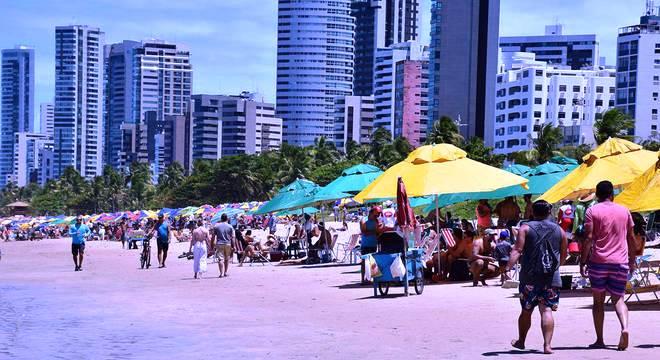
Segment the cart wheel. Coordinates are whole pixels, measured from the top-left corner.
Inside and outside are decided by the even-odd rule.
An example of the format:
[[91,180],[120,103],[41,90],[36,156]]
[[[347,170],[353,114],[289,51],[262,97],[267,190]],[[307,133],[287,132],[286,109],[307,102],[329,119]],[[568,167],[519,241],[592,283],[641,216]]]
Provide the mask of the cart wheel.
[[379,282],[378,287],[379,293],[383,296],[387,295],[389,291],[390,284],[387,282]]
[[422,276],[417,276],[414,281],[415,294],[420,295],[423,293],[424,287],[424,280]]

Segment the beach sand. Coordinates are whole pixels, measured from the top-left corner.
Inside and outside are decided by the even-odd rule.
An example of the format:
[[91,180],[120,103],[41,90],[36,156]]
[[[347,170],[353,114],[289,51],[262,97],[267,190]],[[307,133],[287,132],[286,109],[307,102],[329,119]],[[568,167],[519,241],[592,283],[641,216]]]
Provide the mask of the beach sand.
[[[192,261],[177,258],[188,246],[183,243],[172,244],[166,269],[158,269],[154,248],[151,270],[139,270],[139,251],[125,250],[116,242],[88,242],[83,272],[74,272],[68,238],[35,242],[0,243],[3,256],[0,262],[0,359],[198,359],[213,358],[236,359],[341,359],[452,358],[469,359],[484,356],[536,358],[543,345],[536,313],[526,346],[534,352],[523,352],[510,348],[510,340],[516,337],[516,321],[519,309],[516,291],[495,286],[472,288],[468,283],[428,285],[421,296],[402,297],[403,288],[392,288],[388,298],[373,298],[373,288],[359,285],[359,266],[258,266],[230,267],[229,277],[219,279],[216,264],[210,265],[208,273],[199,281],[192,278]],[[635,305],[630,311],[631,349],[624,353],[613,351],[618,339],[618,323],[614,312],[608,307],[605,326],[606,343],[612,347],[606,350],[588,350],[584,347],[594,340],[591,318],[590,296],[583,295],[561,298],[553,344],[556,352],[551,358],[611,359],[618,358],[655,359],[660,347],[660,305]]]

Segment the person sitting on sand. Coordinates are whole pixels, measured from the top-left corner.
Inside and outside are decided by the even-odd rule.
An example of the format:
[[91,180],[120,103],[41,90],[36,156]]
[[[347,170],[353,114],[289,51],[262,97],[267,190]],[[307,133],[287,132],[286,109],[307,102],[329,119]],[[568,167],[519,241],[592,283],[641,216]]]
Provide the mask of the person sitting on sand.
[[446,251],[439,253],[440,259],[440,273],[442,281],[448,278],[452,266],[455,260],[461,258],[468,259],[471,255],[473,234],[469,233],[465,236],[461,229],[455,228],[457,229],[453,229],[453,236],[456,243],[453,247],[451,247]]
[[494,238],[495,231],[491,229],[486,229],[484,237],[475,238],[473,242],[472,251],[469,262],[470,270],[473,277],[473,286],[477,286],[480,280],[483,286],[487,286],[485,279],[495,276],[498,272],[495,264],[496,260],[491,256],[493,247],[491,243]]

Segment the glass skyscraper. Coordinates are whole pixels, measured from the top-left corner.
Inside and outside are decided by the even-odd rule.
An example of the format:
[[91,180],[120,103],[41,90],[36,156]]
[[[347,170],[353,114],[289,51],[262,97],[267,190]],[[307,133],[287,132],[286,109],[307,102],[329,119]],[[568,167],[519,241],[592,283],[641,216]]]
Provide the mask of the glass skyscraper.
[[23,46],[19,46],[13,49],[2,50],[2,62],[1,99],[2,112],[0,120],[0,187],[4,187],[9,181],[16,181],[12,178],[15,149],[15,134],[19,132],[32,132],[34,117],[33,113],[34,103],[34,50]]

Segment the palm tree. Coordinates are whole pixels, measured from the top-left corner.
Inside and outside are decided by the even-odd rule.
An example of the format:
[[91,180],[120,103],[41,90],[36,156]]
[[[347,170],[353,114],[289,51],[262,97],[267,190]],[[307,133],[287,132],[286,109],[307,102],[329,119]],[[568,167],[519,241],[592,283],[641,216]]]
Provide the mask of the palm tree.
[[429,133],[426,140],[426,144],[438,144],[443,143],[452,144],[456,146],[460,146],[464,139],[459,133],[459,129],[455,122],[449,116],[442,116],[439,120],[435,121],[432,128]]
[[553,127],[550,123],[542,124],[537,134],[537,138],[533,139],[534,149],[538,155],[538,163],[544,163],[557,154],[556,150],[561,143],[563,138],[561,130],[557,127]]
[[635,121],[627,114],[620,111],[619,109],[613,108],[603,113],[601,119],[596,120],[594,124],[594,136],[597,144],[601,144],[607,140],[607,139],[616,137],[632,141],[634,137],[629,134],[630,130],[634,128]]

